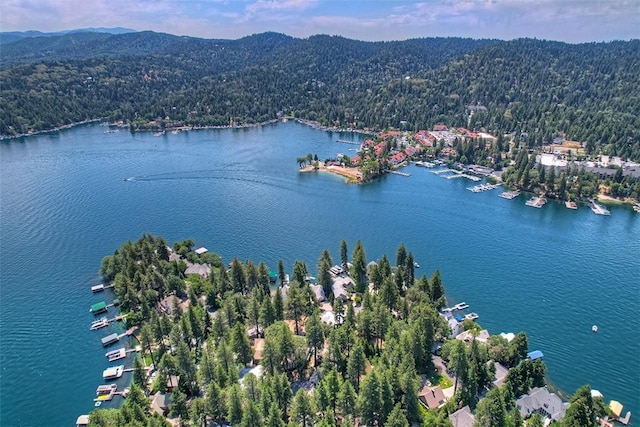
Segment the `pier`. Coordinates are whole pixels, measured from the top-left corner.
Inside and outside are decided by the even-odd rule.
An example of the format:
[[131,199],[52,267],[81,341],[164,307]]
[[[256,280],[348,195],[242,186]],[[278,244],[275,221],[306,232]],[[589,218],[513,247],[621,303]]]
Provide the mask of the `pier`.
[[392,170],[388,172],[390,173],[398,175],[408,177],[411,175],[408,173]]
[[361,145],[361,142],[355,141],[351,141],[338,139],[336,142],[347,144],[356,145]]
[[443,169],[435,170],[431,171],[431,173],[438,175],[449,172],[453,172],[453,170],[451,169],[445,168],[447,169]]

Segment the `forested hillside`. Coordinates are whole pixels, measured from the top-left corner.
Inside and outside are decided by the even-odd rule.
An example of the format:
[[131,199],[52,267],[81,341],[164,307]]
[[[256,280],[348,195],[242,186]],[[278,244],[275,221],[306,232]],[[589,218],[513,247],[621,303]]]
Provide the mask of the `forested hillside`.
[[329,36],[313,36],[305,40],[274,33],[259,34],[236,40],[208,40],[146,32],[116,35],[84,33],[50,37],[26,38],[3,45],[0,74],[0,134],[8,136],[48,129],[83,120],[101,118],[129,123],[132,129],[260,123],[287,113],[328,126],[379,129],[394,127],[415,130],[430,127],[437,123],[526,136],[531,146],[561,136],[586,143],[589,153],[602,149],[608,153],[640,160],[640,67],[640,41],[581,44],[577,45],[528,39],[505,41],[449,38],[416,39],[397,42],[364,42]]

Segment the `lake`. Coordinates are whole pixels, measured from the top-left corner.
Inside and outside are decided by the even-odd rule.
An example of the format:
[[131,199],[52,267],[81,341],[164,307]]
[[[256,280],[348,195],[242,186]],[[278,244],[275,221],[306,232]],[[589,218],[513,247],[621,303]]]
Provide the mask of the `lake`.
[[569,395],[586,382],[603,393],[606,400],[617,400],[633,413],[632,423],[640,414],[640,216],[627,207],[611,207],[611,217],[596,216],[584,205],[575,212],[552,200],[540,210],[525,206],[524,194],[513,200],[499,198],[500,189],[474,194],[465,188],[477,184],[463,179],[445,179],[413,164],[402,169],[411,176],[389,175],[366,185],[348,185],[342,178],[326,173],[299,174],[296,158],[312,153],[323,159],[342,153],[353,156],[354,145],[338,143],[338,139],[360,141],[362,135],[322,131],[290,121],[261,127],[188,131],[156,137],[150,133],[104,132],[109,128],[96,124],[0,143],[0,369],[0,426],[72,425],[78,416],[93,409],[93,396],[108,365],[99,339],[112,331],[90,331],[90,305],[103,299],[103,295],[90,293],[90,286],[101,282],[97,274],[102,258],[113,253],[124,241],[135,240],[147,232],[165,237],[170,244],[187,238],[220,254],[226,263],[234,257],[263,261],[273,270],[281,258],[289,274],[295,260],[305,261],[313,275],[323,248],[338,260],[341,239],[346,239],[351,254],[357,240],[363,241],[368,263],[386,253],[393,263],[399,243],[404,243],[421,267],[415,273],[420,276],[440,269],[450,304],[465,300],[479,316],[478,322],[492,333],[526,331],[531,349],[543,351],[550,381]]

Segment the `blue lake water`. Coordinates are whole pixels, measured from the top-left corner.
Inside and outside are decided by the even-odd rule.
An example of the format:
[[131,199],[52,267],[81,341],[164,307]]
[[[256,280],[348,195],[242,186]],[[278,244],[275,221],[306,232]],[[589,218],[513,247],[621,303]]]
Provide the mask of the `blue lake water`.
[[[102,259],[126,240],[137,240],[145,231],[164,236],[170,243],[188,238],[229,260],[233,258],[263,260],[273,269],[281,258],[289,273],[295,260],[304,260],[314,273],[318,258],[326,247],[337,260],[341,239],[347,239],[350,254],[357,240],[362,240],[369,262],[386,253],[392,261],[399,243],[404,243],[421,265],[418,276],[440,269],[450,302],[466,301],[490,333],[527,331],[531,350],[543,350],[551,381],[567,394],[586,383],[632,411],[634,425],[640,412],[640,216],[629,208],[613,207],[611,217],[596,216],[584,205],[574,212],[553,201],[539,209],[524,206],[525,195],[509,201],[498,197],[500,189],[476,194],[465,189],[474,184],[464,179],[448,180],[412,165],[404,169],[411,177],[390,175],[367,185],[347,185],[342,178],[324,173],[299,174],[296,159],[312,152],[323,159],[339,153],[352,154],[353,145],[337,143],[336,139],[361,139],[360,135],[326,132],[291,122],[247,129],[199,130],[155,137],[148,133],[105,133],[105,126],[92,125],[0,143],[0,426],[67,426],[93,408],[93,397],[107,363],[100,340],[108,331],[89,331],[89,306],[103,298],[90,292]],[[598,334],[591,331],[593,323],[599,326]]]

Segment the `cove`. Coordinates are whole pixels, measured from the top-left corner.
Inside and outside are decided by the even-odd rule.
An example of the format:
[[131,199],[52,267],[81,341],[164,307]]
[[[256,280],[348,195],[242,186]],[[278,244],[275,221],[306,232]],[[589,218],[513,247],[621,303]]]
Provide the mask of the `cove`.
[[[355,147],[336,140],[360,140],[361,135],[322,131],[292,122],[250,128],[189,131],[155,137],[150,133],[104,133],[107,128],[96,124],[0,143],[0,382],[0,425],[71,425],[79,414],[90,412],[102,372],[108,365],[99,339],[106,334],[88,330],[93,317],[87,308],[102,298],[91,293],[102,257],[111,254],[125,240],[136,240],[147,231],[173,242],[187,238],[220,254],[226,263],[234,257],[266,262],[273,269],[281,258],[289,273],[295,260],[304,260],[313,272],[324,248],[337,260],[341,240],[346,239],[350,254],[357,240],[363,241],[368,262],[386,253],[393,260],[398,245],[403,242],[419,264],[418,276],[440,269],[450,305],[464,300],[480,317],[477,321],[491,333],[526,331],[530,349],[544,352],[551,382],[568,394],[586,382],[603,393],[606,400],[617,399],[636,415],[640,413],[640,262],[640,215],[625,207],[611,207],[611,217],[596,216],[585,205],[576,211],[566,209],[562,203],[550,202],[539,210],[525,206],[526,195],[509,201],[498,197],[500,189],[477,193],[468,192],[469,180],[446,180],[421,167],[409,166],[402,170],[411,176],[389,175],[365,185],[347,185],[342,178],[326,173],[299,174],[296,158],[312,153],[323,159]],[[594,323],[600,328],[596,334],[590,330]]]

